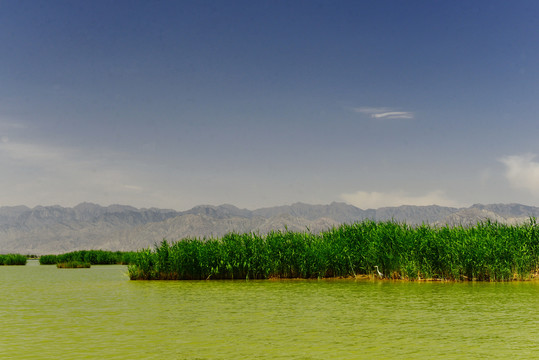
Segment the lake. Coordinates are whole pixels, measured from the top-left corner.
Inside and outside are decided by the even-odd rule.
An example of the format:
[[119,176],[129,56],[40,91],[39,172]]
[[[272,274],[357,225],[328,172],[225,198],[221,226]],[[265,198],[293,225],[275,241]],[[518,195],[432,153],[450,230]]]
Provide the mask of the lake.
[[446,358],[534,358],[539,354],[539,282],[479,283],[401,282],[366,280],[201,281],[129,281],[126,266],[93,266],[89,269],[58,269],[54,266],[41,266],[34,260],[24,266],[0,266],[0,352],[2,359],[46,359],[61,358],[84,359],[301,359]]

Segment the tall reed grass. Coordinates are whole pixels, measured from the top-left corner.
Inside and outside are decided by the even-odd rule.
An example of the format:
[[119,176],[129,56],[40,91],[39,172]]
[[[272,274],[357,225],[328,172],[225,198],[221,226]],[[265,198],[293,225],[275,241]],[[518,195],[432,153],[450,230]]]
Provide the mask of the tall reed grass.
[[130,279],[243,279],[343,277],[375,274],[375,266],[379,267],[385,278],[502,281],[531,278],[539,269],[539,228],[534,217],[529,222],[521,225],[508,225],[487,221],[472,227],[434,227],[427,225],[413,227],[403,223],[366,221],[353,224],[344,224],[319,234],[278,231],[271,232],[264,236],[254,233],[241,234],[231,233],[219,239],[186,239],[173,243],[164,240],[153,249],[145,249],[136,253],[129,268]]
[[39,260],[41,265],[52,265],[60,263],[68,263],[73,262],[86,263],[94,265],[115,264],[130,264],[136,253],[134,252],[121,252],[119,251],[115,252],[100,250],[82,250],[56,255],[42,255]]
[[57,263],[56,266],[58,268],[69,268],[73,269],[74,267],[75,269],[82,268],[90,268],[91,266],[91,264],[86,262],[72,261],[68,261],[70,262],[65,262]]
[[27,261],[27,257],[23,255],[19,254],[8,254],[4,255],[0,255],[0,265],[26,265]]

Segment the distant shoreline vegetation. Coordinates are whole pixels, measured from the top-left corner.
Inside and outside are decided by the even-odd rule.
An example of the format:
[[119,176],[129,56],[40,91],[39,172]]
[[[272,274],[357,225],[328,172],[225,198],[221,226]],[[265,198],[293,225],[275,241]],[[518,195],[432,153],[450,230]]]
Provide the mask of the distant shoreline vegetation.
[[132,262],[133,257],[135,256],[136,252],[122,252],[118,251],[116,252],[100,250],[83,250],[79,251],[75,251],[58,255],[42,255],[39,259],[40,265],[49,265],[74,263],[86,263],[92,265],[122,264],[126,265]]
[[503,281],[532,279],[539,271],[539,227],[532,216],[527,224],[515,225],[506,225],[491,221],[481,222],[471,227],[433,227],[428,225],[412,226],[391,221],[383,222],[366,221],[342,225],[318,234],[307,232],[275,231],[263,236],[253,233],[240,234],[230,233],[218,239],[186,239],[173,243],[164,240],[153,249],[147,249],[137,252],[128,268],[129,276],[131,280],[190,280],[225,279],[318,278],[372,276],[393,279],[419,280],[424,279],[456,281],[476,280],[481,281]]
[[67,262],[57,263],[56,266],[58,268],[90,268],[91,266],[91,264],[87,262],[71,261]]
[[17,254],[8,254],[4,255],[0,255],[0,265],[26,265],[27,261],[27,257],[23,255]]

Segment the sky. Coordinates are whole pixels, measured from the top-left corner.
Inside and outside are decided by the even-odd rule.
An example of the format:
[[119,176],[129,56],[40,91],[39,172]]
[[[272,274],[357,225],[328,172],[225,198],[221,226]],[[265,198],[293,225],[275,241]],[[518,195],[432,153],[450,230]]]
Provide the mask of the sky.
[[363,209],[407,205],[469,206],[475,203],[520,203],[539,207],[539,1],[400,1],[232,0],[196,1],[6,0],[0,2],[0,206],[74,205],[84,202],[186,210],[199,204],[228,204],[250,209],[295,203],[324,204],[341,201]]

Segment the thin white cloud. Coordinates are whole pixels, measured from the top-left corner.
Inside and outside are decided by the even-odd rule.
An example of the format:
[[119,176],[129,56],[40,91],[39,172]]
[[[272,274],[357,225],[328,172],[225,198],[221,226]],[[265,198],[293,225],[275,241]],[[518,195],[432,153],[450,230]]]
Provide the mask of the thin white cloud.
[[405,119],[410,119],[414,117],[412,113],[410,112],[387,112],[383,113],[378,113],[370,115],[374,118],[379,118],[398,119],[402,118]]
[[19,122],[16,122],[0,118],[0,129],[6,130],[7,129],[25,129],[28,127],[24,124]]
[[431,205],[450,206],[455,207],[459,206],[456,202],[446,197],[445,193],[440,190],[435,190],[422,195],[411,195],[403,191],[383,192],[373,192],[359,191],[352,193],[347,193],[341,194],[341,199],[350,204],[363,209],[376,209],[382,207],[389,207],[405,205],[411,205],[424,206]]
[[50,147],[39,146],[34,144],[19,143],[13,142],[7,137],[3,137],[0,143],[0,154],[2,154],[6,157],[17,161],[37,163],[43,164],[44,161],[61,161],[64,157],[61,152],[54,148]]
[[358,108],[354,108],[354,111],[361,113],[370,114],[387,112],[391,110],[390,109],[385,107],[360,107]]
[[143,188],[139,186],[133,185],[125,184],[124,183],[123,188],[132,191],[139,192],[143,191]]
[[31,204],[76,203],[84,201],[96,201],[102,203],[122,202],[127,203],[132,199],[132,195],[144,193],[144,188],[138,184],[141,174],[137,169],[141,166],[137,161],[124,154],[110,151],[104,152],[94,152],[80,149],[28,143],[20,143],[12,141],[1,141],[0,146],[0,167],[8,170],[0,180],[0,199],[6,202]]
[[4,118],[0,117],[0,144],[4,144],[9,142],[10,140],[10,135],[19,131],[27,128],[27,126],[21,123],[8,120]]
[[382,119],[410,119],[414,118],[414,113],[407,111],[395,111],[389,108],[383,107],[378,108],[374,107],[361,107],[357,108],[354,108],[354,111],[361,113],[370,115],[371,118]]
[[505,175],[512,187],[529,191],[535,196],[539,196],[539,162],[535,161],[536,155],[534,154],[525,154],[521,155],[506,156],[499,159],[506,167],[506,171]]

